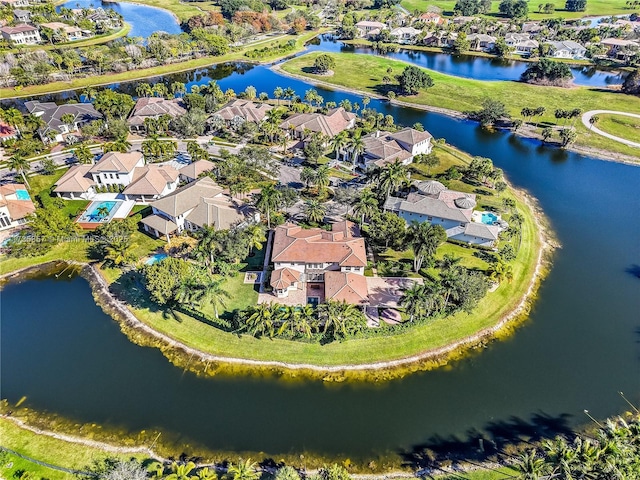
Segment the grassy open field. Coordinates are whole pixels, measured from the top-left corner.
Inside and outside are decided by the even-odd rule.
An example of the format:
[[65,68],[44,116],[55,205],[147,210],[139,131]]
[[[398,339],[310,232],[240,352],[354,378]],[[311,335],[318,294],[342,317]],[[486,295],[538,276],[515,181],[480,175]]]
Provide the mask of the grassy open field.
[[619,115],[605,114],[598,114],[599,120],[596,125],[598,129],[616,136],[637,142],[640,138],[640,119],[637,118]]
[[[547,111],[539,120],[541,126],[554,125],[558,122],[554,116],[555,109],[570,109],[579,108],[584,112],[589,110],[600,109],[604,106],[612,110],[630,112],[640,112],[640,97],[595,88],[585,87],[564,88],[532,85],[518,82],[500,81],[482,81],[452,76],[426,69],[433,80],[434,86],[413,96],[397,97],[401,101],[444,108],[461,112],[478,110],[485,99],[497,99],[503,102],[512,116],[521,119],[520,112],[525,107],[535,108],[543,105]],[[286,72],[367,93],[383,95],[392,87],[384,85],[382,79],[386,76],[393,78],[401,73],[407,67],[407,63],[378,56],[346,53],[330,54],[336,61],[334,75],[329,77],[314,75],[312,67],[315,58],[322,52],[314,52],[290,60],[282,65],[282,69]],[[636,149],[591,133],[576,119],[575,125],[578,135],[576,146],[598,148],[616,153],[637,157],[639,153]],[[392,68],[392,74],[387,73],[388,68]],[[353,72],[365,73],[358,75]]]
[[[588,0],[586,11],[582,12],[571,12],[564,10],[565,4],[565,0],[546,0],[542,1],[534,0],[529,0],[529,19],[534,20],[539,20],[547,18],[579,18],[585,16],[596,16],[629,14],[635,11],[632,9],[627,9],[626,0]],[[402,0],[401,5],[411,12],[415,10],[425,11],[431,6],[441,9],[445,15],[452,15],[456,0]],[[538,4],[554,3],[555,7],[555,11],[551,14],[546,14],[538,13]],[[499,8],[500,0],[493,0],[491,11],[486,15],[492,17],[499,16]]]
[[259,58],[261,62],[270,62],[282,57],[288,56],[303,49],[305,43],[323,31],[310,31],[300,35],[284,35],[248,44],[241,49],[222,56],[214,57],[204,57],[187,61],[155,67],[124,72],[79,78],[75,78],[69,81],[61,81],[49,83],[42,85],[33,85],[25,87],[5,88],[0,89],[0,99],[17,98],[85,88],[92,86],[97,86],[136,80],[200,68],[224,62],[240,60],[250,62],[244,55],[246,52],[255,48],[261,48],[274,43],[282,45],[292,39],[296,40],[296,49],[285,54],[274,54]]

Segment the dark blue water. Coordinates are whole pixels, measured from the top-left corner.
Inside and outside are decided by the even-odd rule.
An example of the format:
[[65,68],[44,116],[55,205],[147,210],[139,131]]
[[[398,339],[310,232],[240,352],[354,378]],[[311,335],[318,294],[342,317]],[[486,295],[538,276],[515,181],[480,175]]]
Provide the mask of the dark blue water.
[[[543,435],[585,423],[584,408],[599,418],[618,413],[627,407],[616,392],[621,391],[640,404],[640,226],[639,167],[597,160],[546,146],[502,132],[487,133],[471,122],[372,101],[368,107],[394,116],[397,123],[409,125],[420,121],[433,135],[475,155],[489,156],[515,186],[527,190],[537,197],[562,246],[556,253],[551,273],[543,284],[529,320],[510,339],[495,342],[478,354],[454,364],[451,368],[416,374],[381,386],[348,384],[326,386],[317,382],[284,383],[273,380],[241,377],[203,379],[173,367],[159,351],[130,344],[117,326],[94,305],[88,285],[80,279],[61,281],[49,279],[8,286],[2,293],[1,396],[15,402],[25,395],[29,406],[66,415],[79,421],[111,424],[134,430],[159,427],[215,449],[252,450],[272,453],[312,451],[356,457],[371,457],[382,452],[405,452],[424,444],[434,447],[446,441],[467,442],[475,446],[480,435],[500,441],[521,431]],[[293,87],[299,95],[312,86],[276,74],[264,67],[224,65],[164,79],[200,85],[216,78],[223,89],[232,88],[238,92],[253,84],[259,92],[272,93],[276,86]],[[318,88],[325,101],[360,100],[357,96]],[[134,89],[133,83],[119,89]]]
[[111,9],[122,15],[125,21],[131,25],[131,29],[128,35],[130,37],[140,37],[147,38],[153,33],[157,31],[163,31],[172,34],[178,34],[182,32],[178,21],[169,11],[158,8],[126,2],[116,3],[103,3],[98,0],[71,0],[61,6],[72,9],[75,8],[96,8],[101,7],[105,9]]
[[[518,81],[530,63],[517,60],[481,57],[469,55],[452,55],[444,53],[427,52],[403,49],[396,53],[388,53],[383,56],[412,63],[436,71],[454,76],[487,81]],[[624,73],[598,70],[592,66],[571,67],[575,85],[602,87],[624,83]],[[345,44],[329,35],[325,35],[314,45],[309,45],[309,51],[349,52],[367,54],[377,54],[372,48]]]

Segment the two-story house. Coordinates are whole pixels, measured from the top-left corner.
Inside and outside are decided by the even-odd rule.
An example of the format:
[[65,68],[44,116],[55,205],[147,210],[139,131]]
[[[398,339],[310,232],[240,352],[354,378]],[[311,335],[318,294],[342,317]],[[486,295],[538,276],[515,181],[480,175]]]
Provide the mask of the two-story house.
[[213,226],[218,230],[231,228],[251,220],[259,220],[259,215],[254,213],[246,207],[238,204],[228,195],[209,177],[203,177],[178,189],[172,193],[151,203],[153,214],[146,217],[141,221],[144,230],[155,237],[166,237],[168,241],[171,234],[180,233],[186,230],[194,232],[199,230],[206,225]]
[[166,164],[157,164],[145,165],[144,156],[139,152],[122,153],[118,152],[107,152],[99,161],[92,165],[77,165],[70,168],[55,184],[54,192],[61,198],[73,199],[77,198],[88,199],[93,198],[97,192],[105,191],[114,193],[121,192],[125,200],[145,203],[158,199],[175,191],[178,185],[179,173],[174,167]]
[[0,28],[0,33],[4,39],[14,45],[35,45],[41,42],[40,34],[37,28],[28,24],[19,24],[13,27],[7,26]]
[[236,128],[248,121],[258,124],[264,120],[267,114],[273,107],[265,103],[258,103],[243,99],[236,99],[229,102],[222,108],[213,114],[213,120],[224,122],[227,126]]
[[486,216],[492,219],[491,224],[482,222],[483,216],[474,215],[474,209],[476,205],[476,194],[465,193],[447,189],[444,185],[436,181],[415,182],[417,191],[410,193],[406,199],[392,196],[388,197],[384,205],[384,209],[395,213],[405,220],[409,224],[415,221],[419,223],[428,222],[434,225],[440,225],[445,229],[448,238],[468,243],[489,247],[494,245],[498,239],[500,232],[507,226],[503,221],[501,225],[493,225],[498,222],[495,216]]
[[318,228],[304,229],[296,224],[288,223],[277,227],[274,234],[271,259],[274,267],[270,281],[274,295],[278,298],[287,298],[292,291],[300,291],[304,303],[316,304],[325,300],[346,301],[350,303],[361,305],[368,303],[368,292],[366,278],[363,273],[367,263],[365,243],[356,225],[348,220],[332,224],[331,231]]
[[331,138],[345,130],[354,128],[357,116],[341,107],[337,107],[328,111],[326,115],[319,113],[300,113],[294,114],[286,119],[280,124],[280,128],[285,130],[292,138],[301,140],[304,144],[309,133],[322,133],[326,138]]
[[582,45],[574,41],[568,40],[563,41],[551,41],[546,43],[550,46],[549,55],[556,58],[581,59],[585,57],[586,52],[586,48]]
[[364,148],[363,152],[357,160],[357,166],[362,169],[365,170],[373,165],[381,167],[398,160],[407,165],[411,163],[416,155],[430,153],[432,148],[431,142],[432,136],[428,131],[419,131],[412,128],[406,128],[394,133],[384,132],[377,131],[363,138]]
[[364,20],[366,21],[361,21],[355,24],[355,26],[358,30],[361,37],[366,37],[378,35],[383,30],[387,28],[387,25],[384,23],[376,21],[368,21]]

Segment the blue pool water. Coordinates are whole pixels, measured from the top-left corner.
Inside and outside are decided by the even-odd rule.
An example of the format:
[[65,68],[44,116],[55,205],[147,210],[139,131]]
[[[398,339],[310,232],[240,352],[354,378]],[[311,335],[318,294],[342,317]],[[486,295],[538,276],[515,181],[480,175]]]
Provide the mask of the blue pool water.
[[498,219],[497,215],[494,214],[489,212],[483,212],[481,218],[482,223],[489,225],[493,225]]
[[[121,202],[113,201],[97,201],[90,204],[82,215],[77,221],[81,223],[100,223],[105,222],[111,219],[117,210],[117,205]],[[106,207],[109,213],[105,216],[100,214],[102,207]]]
[[18,200],[30,200],[30,196],[27,190],[21,189],[17,189],[16,192],[16,196]]
[[163,260],[164,259],[168,257],[168,255],[164,253],[157,253],[159,254],[155,254],[152,256],[147,260],[146,260],[145,264],[150,265],[152,265]]

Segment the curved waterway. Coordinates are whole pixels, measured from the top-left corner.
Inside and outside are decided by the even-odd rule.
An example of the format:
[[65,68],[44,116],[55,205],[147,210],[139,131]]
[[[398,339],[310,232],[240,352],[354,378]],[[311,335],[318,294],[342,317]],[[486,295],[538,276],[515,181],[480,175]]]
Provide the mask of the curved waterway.
[[[400,60],[449,75],[485,81],[518,81],[523,73],[531,63],[519,60],[482,57],[470,55],[453,55],[446,53],[442,53],[405,49],[401,49],[397,52],[391,52],[381,55],[391,59]],[[624,83],[625,74],[620,72],[599,70],[593,66],[573,66],[571,70],[575,85],[595,87],[605,87]],[[378,54],[375,50],[369,47],[347,44],[327,34],[312,41],[308,47],[308,51],[325,51],[337,53],[343,52],[365,54]]]
[[[585,423],[584,408],[599,418],[618,413],[628,407],[616,392],[621,391],[640,404],[640,232],[639,201],[640,168],[590,158],[548,147],[502,132],[489,134],[470,122],[372,100],[369,107],[394,116],[397,123],[409,125],[419,121],[435,136],[473,154],[491,157],[515,186],[529,190],[538,199],[563,247],[555,253],[553,269],[541,288],[529,320],[508,339],[498,341],[447,368],[415,374],[381,385],[304,382],[287,383],[273,379],[244,377],[199,378],[171,365],[158,350],[134,346],[119,330],[118,326],[95,305],[88,285],[82,278],[46,278],[7,286],[2,292],[1,379],[2,397],[14,403],[26,395],[26,406],[63,415],[78,421],[112,425],[133,431],[158,427],[214,449],[262,451],[274,454],[307,451],[360,458],[407,452],[420,445],[438,446],[468,442],[476,448],[480,435],[502,442],[519,433],[546,434]],[[248,84],[269,93],[277,86],[290,86],[303,95],[309,84],[277,75],[265,67],[223,65],[166,78],[199,85],[216,78],[223,89],[244,90]],[[325,101],[360,100],[356,95],[318,89]],[[120,85],[121,90],[134,89],[134,84]]]
[[125,2],[111,2],[107,3],[96,0],[71,0],[61,5],[63,7],[72,9],[79,8],[101,8],[114,10],[124,18],[124,21],[131,25],[131,29],[127,36],[132,37],[140,37],[147,38],[155,32],[161,31],[172,34],[178,34],[182,32],[179,23],[174,15],[167,10],[150,6]]

